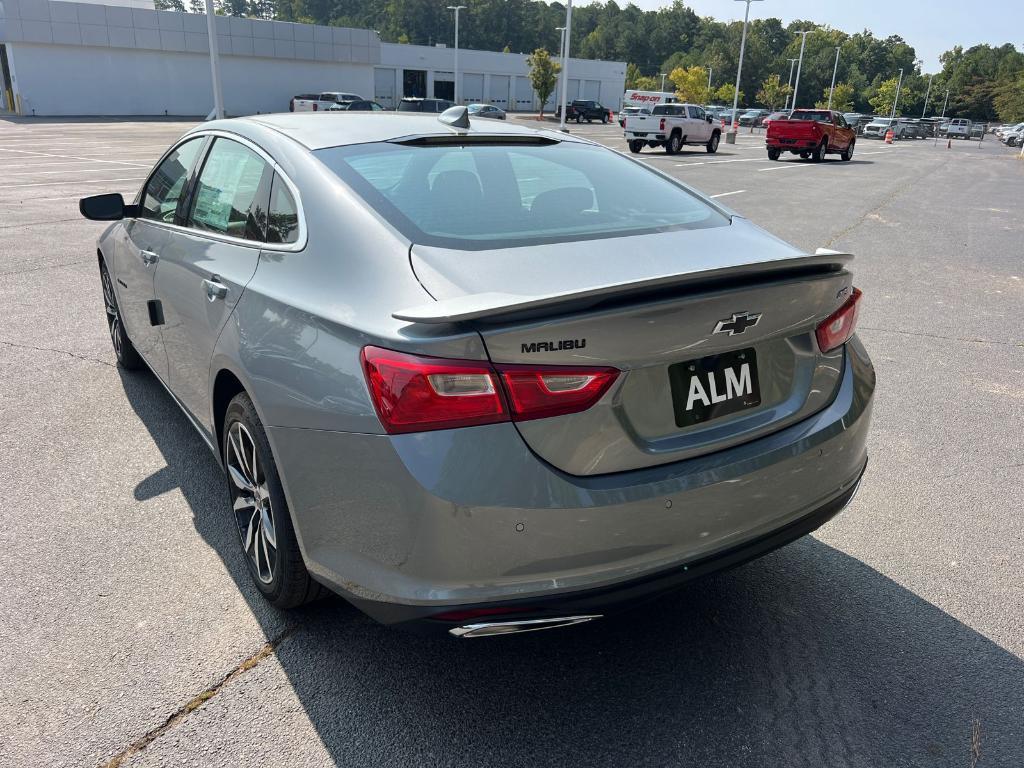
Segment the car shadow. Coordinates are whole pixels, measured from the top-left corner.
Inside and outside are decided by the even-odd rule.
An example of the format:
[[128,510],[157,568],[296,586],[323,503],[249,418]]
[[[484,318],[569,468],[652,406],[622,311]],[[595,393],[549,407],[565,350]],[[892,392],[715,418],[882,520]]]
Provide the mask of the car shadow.
[[[981,766],[1019,766],[1024,746],[1024,661],[859,560],[810,536],[740,569],[697,581],[681,591],[617,617],[568,630],[466,641],[413,635],[379,626],[336,597],[285,615],[267,606],[252,587],[227,508],[223,476],[200,438],[151,374],[121,374],[125,394],[166,460],[166,468],[138,481],[137,499],[178,488],[191,509],[196,532],[220,556],[269,640],[291,630],[274,654],[332,762],[347,765],[541,765],[874,766],[969,765],[973,741],[980,743]],[[276,704],[248,694],[247,705],[278,718]],[[869,515],[871,510],[855,505],[844,514]]]

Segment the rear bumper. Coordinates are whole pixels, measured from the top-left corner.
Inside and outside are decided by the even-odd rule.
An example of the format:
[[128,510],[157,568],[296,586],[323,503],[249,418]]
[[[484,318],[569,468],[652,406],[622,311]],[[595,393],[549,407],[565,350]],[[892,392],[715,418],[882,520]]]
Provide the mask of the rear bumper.
[[875,372],[857,337],[847,344],[842,378],[834,401],[814,416],[773,434],[718,453],[646,469],[592,477],[567,476],[533,455],[511,423],[395,437],[272,427],[267,429],[281,473],[303,555],[314,576],[381,621],[395,623],[421,619],[458,607],[503,604],[559,605],[556,610],[576,610],[574,599],[619,605],[663,590],[701,574],[751,559],[817,527],[845,505],[864,469]]
[[766,147],[770,149],[791,150],[789,151],[808,149],[816,147],[820,141],[815,139],[795,139],[787,141],[782,138],[774,137],[766,138]]

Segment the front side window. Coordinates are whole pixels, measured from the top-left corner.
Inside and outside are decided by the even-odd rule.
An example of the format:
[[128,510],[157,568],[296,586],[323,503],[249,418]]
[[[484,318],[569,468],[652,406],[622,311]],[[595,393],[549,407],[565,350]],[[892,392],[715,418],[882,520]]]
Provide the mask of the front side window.
[[413,242],[463,249],[480,249],[727,225],[729,219],[675,183],[609,150],[578,143],[532,144],[496,143],[405,145],[387,142],[317,150],[316,156]]
[[208,154],[201,170],[193,199],[189,225],[197,229],[249,240],[263,241],[266,226],[269,188],[272,171],[264,160],[252,150],[234,141],[218,137]]
[[141,202],[140,217],[166,223],[174,223],[177,209],[193,166],[205,139],[200,137],[185,142],[172,151],[160,164],[145,185]]

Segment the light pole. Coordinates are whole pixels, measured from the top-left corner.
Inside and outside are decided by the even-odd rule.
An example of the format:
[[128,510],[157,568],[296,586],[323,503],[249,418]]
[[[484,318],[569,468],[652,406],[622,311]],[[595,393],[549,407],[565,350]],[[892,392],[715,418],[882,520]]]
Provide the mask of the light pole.
[[666,75],[666,73],[660,73],[661,80],[661,84],[660,88],[661,92],[664,92],[664,86]]
[[[558,58],[559,63],[561,63],[564,43],[564,39],[565,27],[557,27],[555,28],[560,34],[560,44]],[[556,83],[556,91],[555,96],[557,105],[559,101],[560,78]]]
[[567,0],[566,7],[566,23],[563,35],[564,42],[562,55],[560,111],[560,130],[566,131],[566,107],[567,85],[568,63],[568,56],[571,39],[571,26],[572,0]]
[[456,104],[460,104],[460,97],[459,66],[458,62],[459,52],[459,14],[460,10],[465,9],[465,5],[459,5],[455,6],[448,6],[447,9],[454,11],[454,76],[455,80],[454,85],[454,100]]
[[804,52],[806,40],[806,36],[816,30],[808,30],[804,31],[797,31],[796,34],[802,35],[802,39],[799,57],[798,60],[796,78],[793,95],[792,106],[794,110],[797,108],[797,98],[801,72],[802,66],[802,60]]
[[763,0],[734,0],[738,2],[746,2],[744,21],[741,38],[741,43],[734,95],[734,101],[731,116],[732,124],[729,131],[726,136],[727,143],[735,143],[738,124],[736,114],[744,53],[750,6],[751,2]]
[[711,96],[712,76],[713,68],[709,66],[708,73],[708,82],[706,100],[705,107],[710,103]]
[[891,115],[889,120],[895,119],[899,96],[901,88],[902,80],[904,69],[900,68],[899,72],[900,72],[898,84]]
[[928,101],[930,95],[930,91],[934,75],[930,75],[924,103],[924,106],[922,110],[922,119],[924,119],[926,113]]
[[213,95],[214,99],[214,108],[212,114],[217,120],[225,117],[220,74],[218,42],[216,27],[216,18],[214,6],[212,0],[205,0],[205,4],[210,52],[210,57]]
[[836,55],[832,80],[832,83],[830,89],[827,109],[831,111],[831,107],[834,91],[839,57],[841,48],[836,46]]
[[[797,61],[797,58],[791,58],[787,60],[790,62],[790,69],[789,78],[787,82],[787,90],[791,91],[793,76],[793,72],[794,66]],[[791,93],[787,93],[785,105],[784,109],[788,109]]]
[[940,119],[943,118],[945,113],[948,102],[949,90],[947,89],[945,93],[945,96],[941,116],[940,114]]

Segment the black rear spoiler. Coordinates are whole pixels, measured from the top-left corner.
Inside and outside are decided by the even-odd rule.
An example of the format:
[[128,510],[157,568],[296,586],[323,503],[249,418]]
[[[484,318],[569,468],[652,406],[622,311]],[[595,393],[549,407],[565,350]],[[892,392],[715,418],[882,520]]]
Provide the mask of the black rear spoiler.
[[813,272],[818,273],[839,271],[854,258],[851,254],[820,248],[814,254],[772,261],[751,263],[695,272],[660,276],[631,282],[587,288],[579,291],[529,296],[492,292],[472,294],[407,308],[392,313],[393,318],[417,323],[437,324],[484,320],[496,320],[525,315],[553,314],[570,306],[592,305],[605,300],[670,288],[694,286],[730,279],[782,277],[787,274]]

